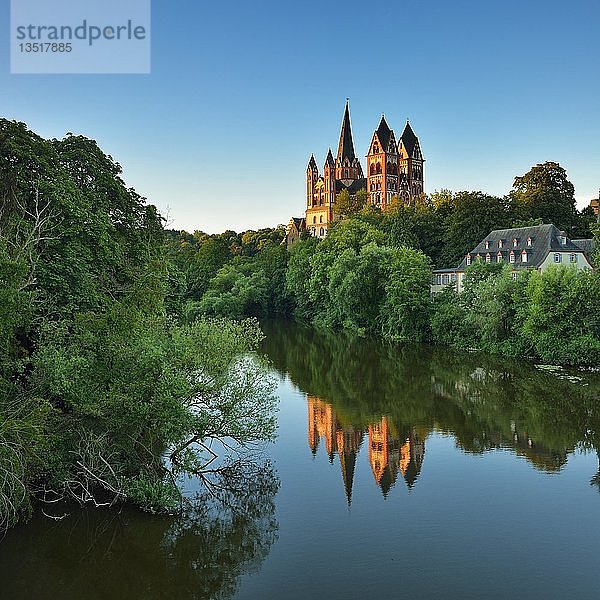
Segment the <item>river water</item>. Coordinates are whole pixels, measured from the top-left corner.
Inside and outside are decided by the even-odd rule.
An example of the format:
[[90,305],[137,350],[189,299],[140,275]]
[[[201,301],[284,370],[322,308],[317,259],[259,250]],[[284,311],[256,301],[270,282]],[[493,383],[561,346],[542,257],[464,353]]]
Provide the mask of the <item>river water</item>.
[[264,323],[267,336],[262,349],[273,365],[280,401],[278,438],[252,468],[247,468],[222,495],[224,505],[203,495],[183,517],[151,516],[129,508],[118,510],[64,510],[70,514],[56,521],[37,513],[29,524],[9,531],[0,542],[0,598],[128,599],[133,598],[346,599],[409,598],[600,598],[600,545],[600,377],[596,374],[562,370],[542,365],[419,346],[405,346],[329,334],[280,323]]

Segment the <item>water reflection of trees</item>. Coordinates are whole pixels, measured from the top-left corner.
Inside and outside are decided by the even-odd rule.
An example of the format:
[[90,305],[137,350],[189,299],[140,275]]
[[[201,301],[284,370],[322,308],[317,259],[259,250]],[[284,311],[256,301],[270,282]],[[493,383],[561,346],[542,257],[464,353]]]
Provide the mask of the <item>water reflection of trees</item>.
[[584,374],[574,378],[564,373],[550,373],[524,361],[497,360],[491,357],[424,346],[401,346],[338,334],[329,334],[281,324],[265,324],[268,334],[263,347],[279,371],[288,374],[293,383],[309,394],[332,404],[341,425],[366,428],[385,416],[404,440],[410,431],[443,431],[453,435],[458,446],[468,453],[481,453],[494,448],[508,448],[524,457],[536,468],[549,472],[559,470],[576,447],[600,448],[600,379],[597,374]]
[[228,598],[234,595],[240,574],[258,569],[277,537],[274,498],[279,486],[278,478],[269,464],[246,464],[244,471],[234,469],[222,471],[210,492],[206,489],[189,503],[183,515],[176,517],[153,516],[125,508],[120,512],[94,510],[74,511],[73,515],[57,523],[38,516],[27,526],[9,531],[0,548],[0,576],[3,581],[3,597],[12,598],[99,598],[184,598],[205,599]]

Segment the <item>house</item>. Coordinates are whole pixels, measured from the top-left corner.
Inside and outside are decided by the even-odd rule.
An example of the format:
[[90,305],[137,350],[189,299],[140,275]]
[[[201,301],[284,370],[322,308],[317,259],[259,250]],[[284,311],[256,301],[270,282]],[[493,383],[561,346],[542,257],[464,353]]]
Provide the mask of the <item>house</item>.
[[515,275],[520,270],[526,269],[542,271],[552,265],[561,265],[572,266],[578,269],[592,269],[591,256],[594,246],[593,240],[570,240],[565,233],[551,224],[528,227],[494,230],[479,243],[473,250],[466,254],[459,266],[454,269],[434,269],[431,287],[432,296],[438,293],[448,285],[454,285],[458,292],[463,288],[466,269],[479,259],[489,264],[499,263],[508,264]]
[[286,235],[281,244],[286,244],[288,248],[295,242],[299,240],[302,232],[305,230],[305,219],[301,217],[292,217],[286,227]]

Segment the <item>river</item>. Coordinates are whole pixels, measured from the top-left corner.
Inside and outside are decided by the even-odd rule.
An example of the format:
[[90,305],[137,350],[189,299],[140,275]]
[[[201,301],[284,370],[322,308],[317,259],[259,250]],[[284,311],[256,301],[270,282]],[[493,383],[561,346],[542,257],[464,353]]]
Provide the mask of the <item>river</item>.
[[219,598],[253,599],[504,598],[518,595],[531,598],[598,598],[600,563],[600,376],[518,361],[420,346],[399,345],[323,333],[283,323],[264,323],[266,335],[262,350],[272,363],[280,400],[278,440],[266,447],[259,463],[246,471],[243,486],[224,494],[225,508],[204,494],[186,514],[178,517],[152,516],[124,506],[119,510],[65,508],[57,521],[37,512],[29,524],[11,529],[0,542],[1,599],[47,599]]

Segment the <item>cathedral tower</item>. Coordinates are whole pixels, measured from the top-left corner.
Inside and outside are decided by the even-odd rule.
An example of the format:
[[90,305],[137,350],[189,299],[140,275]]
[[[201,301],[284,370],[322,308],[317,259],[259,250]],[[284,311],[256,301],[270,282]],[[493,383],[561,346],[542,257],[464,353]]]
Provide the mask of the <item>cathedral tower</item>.
[[355,180],[363,178],[362,168],[358,159],[355,154],[350,121],[349,108],[349,104],[347,100],[346,103],[338,147],[338,151],[335,166],[335,177],[343,183],[345,187],[349,187]]
[[369,202],[377,207],[385,209],[393,196],[398,196],[401,189],[405,188],[405,178],[400,175],[398,150],[394,133],[389,127],[383,115],[379,125],[373,135],[367,156],[367,187]]
[[423,167],[424,159],[421,151],[419,139],[414,133],[408,121],[407,122],[398,145],[398,153],[400,157],[400,167],[401,171],[406,177],[408,183],[409,195],[406,199],[414,202],[420,194],[424,193],[424,171]]

